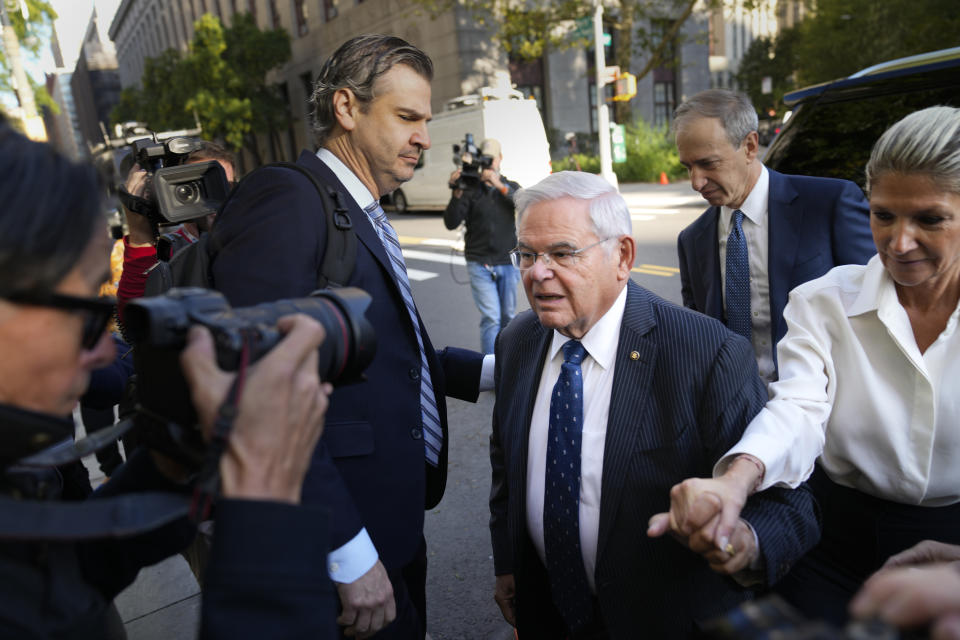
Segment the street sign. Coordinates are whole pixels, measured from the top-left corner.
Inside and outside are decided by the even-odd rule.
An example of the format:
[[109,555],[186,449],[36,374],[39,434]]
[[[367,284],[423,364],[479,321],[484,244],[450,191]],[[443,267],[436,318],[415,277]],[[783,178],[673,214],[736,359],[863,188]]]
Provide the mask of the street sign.
[[572,35],[574,38],[593,39],[593,17],[586,17],[575,20]]
[[619,124],[612,124],[611,129],[612,155],[612,162],[617,163],[626,162],[627,158],[625,129],[625,125]]

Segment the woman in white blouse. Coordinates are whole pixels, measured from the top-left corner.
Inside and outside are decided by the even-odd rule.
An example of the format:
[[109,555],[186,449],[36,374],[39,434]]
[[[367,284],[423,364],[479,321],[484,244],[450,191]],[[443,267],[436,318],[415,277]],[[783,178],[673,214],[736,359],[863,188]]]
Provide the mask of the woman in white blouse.
[[911,114],[892,126],[876,143],[866,169],[872,231],[878,254],[866,265],[840,266],[792,291],[784,314],[789,330],[778,346],[779,380],[770,386],[770,402],[752,421],[739,443],[718,462],[713,479],[690,479],[672,489],[671,525],[686,536],[698,529],[720,549],[734,552],[726,542],[748,494],[775,485],[795,487],[808,478],[820,504],[823,518],[822,542],[776,587],[779,592],[808,615],[843,621],[848,601],[860,584],[890,556],[927,538],[960,544],[960,333],[957,329],[960,297],[960,108],[934,107]]

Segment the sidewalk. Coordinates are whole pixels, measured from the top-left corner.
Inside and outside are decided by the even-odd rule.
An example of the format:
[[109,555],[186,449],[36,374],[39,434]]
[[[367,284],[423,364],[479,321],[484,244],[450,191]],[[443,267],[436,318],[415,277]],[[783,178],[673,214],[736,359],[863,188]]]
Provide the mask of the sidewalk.
[[[116,597],[115,603],[126,628],[129,640],[193,640],[197,637],[200,609],[200,589],[187,564],[179,554],[156,565],[143,569],[134,583]],[[88,470],[92,484],[95,488],[105,479],[93,455],[82,460]],[[83,427],[79,425],[77,438],[84,437]],[[82,425],[78,410],[75,415],[76,423]]]

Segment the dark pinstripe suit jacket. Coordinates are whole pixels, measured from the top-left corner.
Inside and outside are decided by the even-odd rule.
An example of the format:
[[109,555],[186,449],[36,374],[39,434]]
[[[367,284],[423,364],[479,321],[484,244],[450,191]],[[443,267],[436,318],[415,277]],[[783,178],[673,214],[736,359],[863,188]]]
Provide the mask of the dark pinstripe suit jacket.
[[[647,521],[653,514],[669,510],[669,489],[684,478],[710,476],[714,462],[738,440],[748,422],[763,406],[767,397],[749,344],[715,320],[669,303],[631,282],[619,338],[603,461],[601,505],[595,581],[603,619],[612,638],[683,638],[693,633],[699,622],[722,613],[752,595],[730,579],[711,572],[704,560],[669,537],[651,539],[646,536]],[[499,335],[496,351],[496,402],[491,440],[493,483],[491,498],[491,527],[496,574],[514,573],[517,587],[517,620],[521,638],[563,638],[559,616],[551,601],[548,578],[527,534],[525,519],[528,432],[539,378],[552,331],[542,326],[532,311],[520,315]],[[795,491],[772,489],[751,498],[743,514],[758,533],[768,584],[782,577],[793,563],[819,540],[819,517],[813,497],[805,486]]]

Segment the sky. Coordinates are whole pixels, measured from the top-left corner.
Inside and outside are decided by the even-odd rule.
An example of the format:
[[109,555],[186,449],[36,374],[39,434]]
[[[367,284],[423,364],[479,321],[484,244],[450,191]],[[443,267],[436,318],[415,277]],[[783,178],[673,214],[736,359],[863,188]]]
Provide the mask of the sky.
[[[121,0],[49,0],[58,15],[55,25],[60,43],[65,67],[73,69],[80,51],[81,43],[95,5],[103,32],[107,31]],[[52,71],[54,67],[52,55],[47,50],[40,62],[40,68],[44,71]]]

